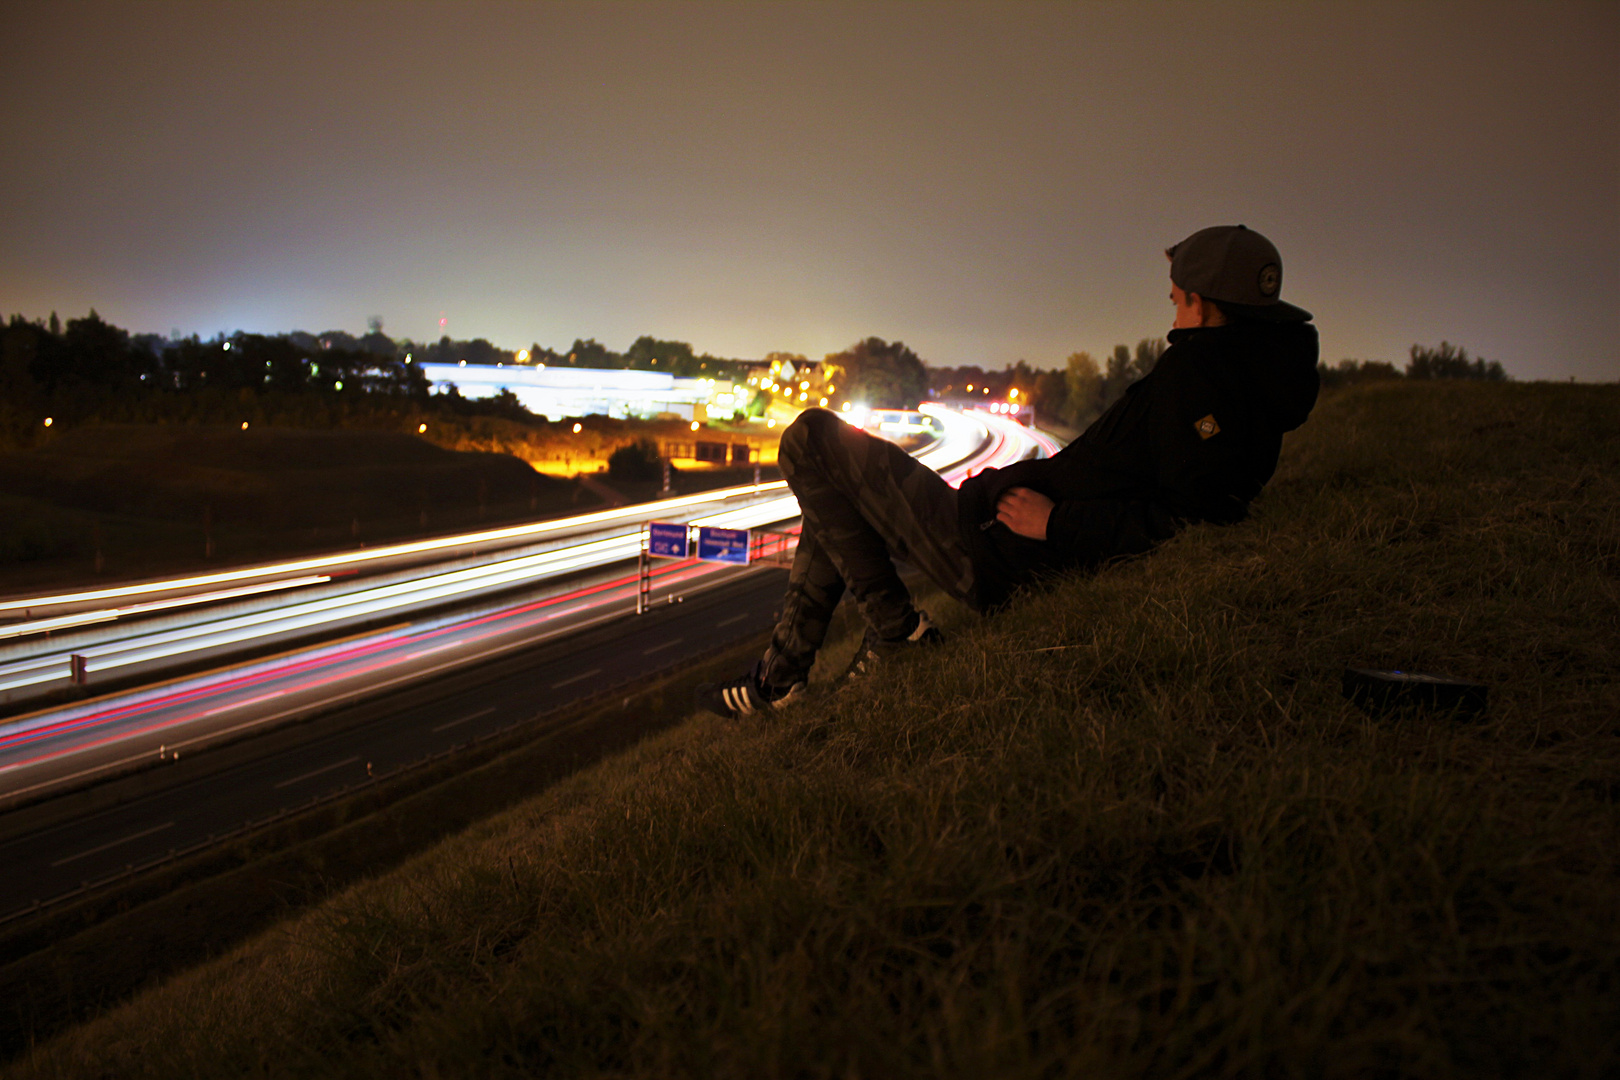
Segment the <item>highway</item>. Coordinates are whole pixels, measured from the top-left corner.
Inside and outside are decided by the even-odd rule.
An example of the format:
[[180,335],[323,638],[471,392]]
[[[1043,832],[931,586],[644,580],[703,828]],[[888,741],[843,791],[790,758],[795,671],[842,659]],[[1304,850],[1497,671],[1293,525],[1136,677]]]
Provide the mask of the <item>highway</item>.
[[[90,808],[31,830],[22,822],[0,844],[0,860],[11,870],[0,878],[0,916],[31,909],[35,904],[203,845],[241,825],[265,820],[511,726],[531,723],[537,736],[548,732],[548,716],[577,700],[597,696],[638,675],[679,668],[712,647],[717,634],[736,639],[769,628],[787,573],[778,567],[756,567],[678,604],[659,603],[645,616],[628,615],[634,603],[620,603],[597,615],[588,608],[560,621],[543,649],[525,653],[447,698],[431,676],[413,678],[387,691],[374,686],[347,708],[330,713],[295,740],[265,739],[266,750],[219,768],[196,766],[219,751],[178,754],[168,747],[163,767],[174,779],[145,774],[119,782],[131,793],[112,807]],[[248,692],[241,705],[222,714],[237,719],[251,717],[253,693]],[[217,695],[191,705],[205,712],[219,707]],[[342,693],[340,685],[328,684],[314,693]],[[32,807],[18,815],[25,818],[49,807]],[[660,602],[671,593],[668,585],[654,594]],[[387,654],[353,661],[383,663]],[[459,663],[448,663],[443,672],[458,671]]]
[[[423,553],[375,550],[237,571],[231,581],[188,579],[135,586],[145,592],[36,598],[43,617],[89,616],[72,648],[102,648],[101,661],[189,642],[219,649],[219,638],[257,626],[272,645],[288,621],[335,613],[311,627],[321,640],[18,717],[0,724],[0,798],[14,806],[140,769],[140,794],[114,809],[68,814],[40,829],[18,823],[39,816],[39,806],[25,808],[0,830],[0,855],[13,870],[0,885],[0,917],[203,843],[214,837],[515,723],[535,722],[572,702],[661,670],[676,670],[696,656],[769,627],[785,574],[777,565],[734,567],[684,560],[655,560],[650,613],[635,617],[640,521],[655,517],[740,528],[789,521],[797,506],[777,485],[626,508],[630,518],[550,521],[551,535],[512,532],[499,552],[487,534],[434,541],[450,558],[398,565]],[[1001,417],[940,411],[946,435],[922,456],[954,483],[978,469],[1057,449],[1048,438]],[[204,748],[318,716],[297,739],[226,769],[197,771]],[[446,699],[436,685],[487,664],[491,677]],[[92,618],[113,609],[186,600],[146,618]],[[362,580],[344,581],[357,557],[383,568]],[[283,586],[212,602],[203,596],[273,583]],[[175,784],[154,783],[154,770],[173,773]],[[32,659],[62,652],[53,633],[54,650],[35,648]],[[398,606],[360,612],[358,606],[396,601]],[[42,640],[17,634],[17,644]]]

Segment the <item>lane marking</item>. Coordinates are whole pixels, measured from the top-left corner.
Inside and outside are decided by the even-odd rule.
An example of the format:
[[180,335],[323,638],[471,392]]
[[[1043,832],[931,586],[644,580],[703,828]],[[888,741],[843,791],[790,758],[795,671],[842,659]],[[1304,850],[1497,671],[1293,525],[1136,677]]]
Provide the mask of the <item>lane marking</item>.
[[722,628],[743,620],[749,616],[746,613],[736,615],[717,624],[717,628]]
[[273,785],[274,790],[284,788],[351,764],[357,763],[360,759],[357,755],[344,760],[312,771],[297,777],[282,781]]
[[460,639],[411,653],[402,658],[401,662],[408,662],[424,656],[457,646],[463,643],[461,639]]
[[290,691],[284,690],[279,690],[242,701],[220,706],[202,713],[201,717],[208,717],[234,709],[245,708],[282,696]]
[[487,715],[495,711],[496,707],[492,706],[464,717],[437,726],[430,729],[431,733],[438,733]]
[[602,673],[600,668],[596,668],[562,681],[551,684],[551,689],[559,689],[570,685],[591,677],[599,675]]
[[91,856],[129,842],[160,832],[173,826],[176,822],[170,821],[144,830],[58,860],[50,864],[51,868],[58,868],[83,858]]
[[677,645],[683,642],[685,638],[675,638],[643,651],[643,656],[649,655]]

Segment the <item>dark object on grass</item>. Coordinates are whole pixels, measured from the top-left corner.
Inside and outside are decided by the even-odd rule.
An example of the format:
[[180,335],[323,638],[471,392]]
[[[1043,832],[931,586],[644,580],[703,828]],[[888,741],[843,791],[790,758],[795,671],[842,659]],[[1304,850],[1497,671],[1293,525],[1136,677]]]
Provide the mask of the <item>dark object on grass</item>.
[[1362,710],[1374,716],[1416,712],[1450,712],[1462,717],[1475,717],[1483,714],[1487,706],[1487,689],[1485,685],[1446,676],[1400,671],[1347,668],[1343,674],[1342,693]]

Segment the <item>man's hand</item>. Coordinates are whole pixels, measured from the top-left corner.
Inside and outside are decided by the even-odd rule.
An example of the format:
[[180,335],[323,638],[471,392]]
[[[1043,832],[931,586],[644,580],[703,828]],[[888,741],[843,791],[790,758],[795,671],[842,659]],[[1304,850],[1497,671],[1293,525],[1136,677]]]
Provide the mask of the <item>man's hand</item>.
[[1044,541],[1047,536],[1047,525],[1054,501],[1035,491],[1022,487],[1011,487],[1001,494],[997,503],[997,520],[1008,527],[1014,533],[1027,538]]

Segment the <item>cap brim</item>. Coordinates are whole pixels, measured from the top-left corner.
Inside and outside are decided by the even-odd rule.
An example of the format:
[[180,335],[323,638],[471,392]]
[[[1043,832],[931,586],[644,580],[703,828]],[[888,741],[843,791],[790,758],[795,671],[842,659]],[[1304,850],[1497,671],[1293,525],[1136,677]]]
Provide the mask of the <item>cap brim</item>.
[[1279,300],[1272,304],[1264,305],[1251,305],[1217,301],[1223,311],[1234,316],[1268,322],[1287,323],[1294,323],[1311,321],[1313,317],[1311,313],[1301,308]]

